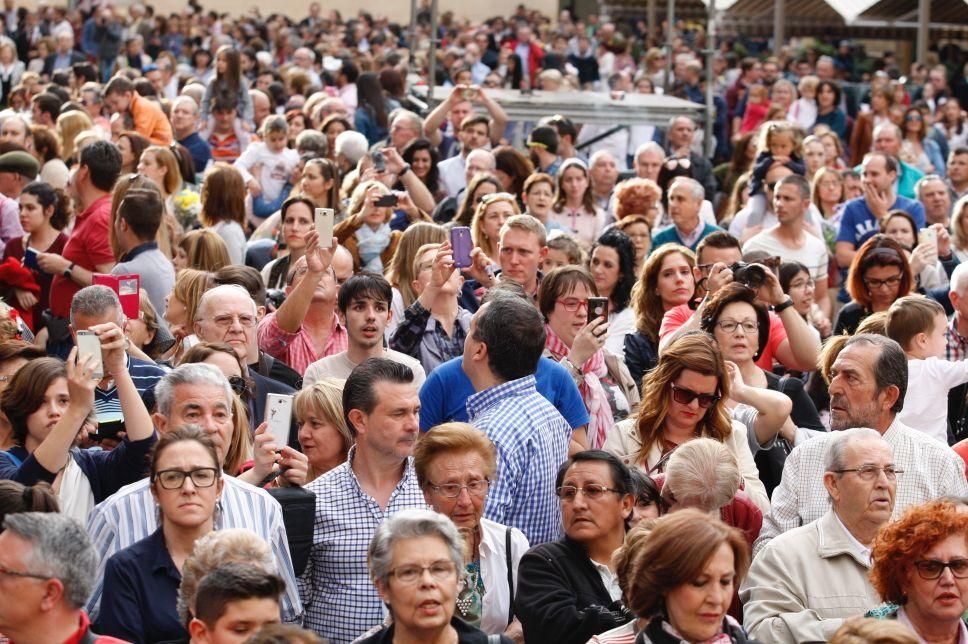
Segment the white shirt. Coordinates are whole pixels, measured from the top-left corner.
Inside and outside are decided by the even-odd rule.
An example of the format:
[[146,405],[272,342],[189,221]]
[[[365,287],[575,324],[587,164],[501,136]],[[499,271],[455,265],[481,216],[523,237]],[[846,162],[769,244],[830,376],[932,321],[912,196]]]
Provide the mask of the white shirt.
[[[309,388],[319,380],[326,377],[346,380],[357,365],[348,359],[348,352],[344,351],[323,358],[309,365],[306,370],[303,381],[303,389]],[[419,388],[425,380],[425,372],[420,362],[412,357],[391,349],[384,349],[382,357],[410,367],[414,375],[414,384]]]
[[[738,212],[729,226],[729,233],[740,240],[747,227],[748,220],[752,213],[752,208],[747,207]],[[804,219],[807,232],[812,234],[817,235],[821,229],[821,224],[822,218],[818,210],[812,202],[809,206]],[[763,215],[761,225],[764,230],[774,226],[779,223],[775,214],[770,207]]]
[[818,281],[827,279],[828,267],[828,250],[826,244],[820,239],[805,231],[803,245],[798,248],[792,248],[784,243],[776,234],[776,227],[759,232],[748,240],[747,240],[742,249],[744,254],[755,250],[767,252],[770,256],[780,256],[784,262],[793,261],[799,262],[808,268],[811,278]]
[[611,353],[618,357],[620,361],[625,362],[624,346],[625,338],[629,333],[635,333],[636,329],[636,317],[631,305],[630,305],[618,313],[610,312],[608,318],[609,325],[608,334],[605,341],[604,348]]
[[465,164],[465,157],[462,153],[438,163],[439,178],[441,184],[447,192],[449,196],[456,196],[460,190],[466,187]]
[[598,573],[602,580],[604,586],[613,601],[621,600],[622,596],[622,592],[618,582],[618,578],[616,574],[610,570],[608,566],[589,559],[589,560]]
[[908,360],[908,387],[902,410],[898,415],[899,420],[937,440],[947,447],[947,402],[949,389],[968,381],[968,360],[952,362],[932,357],[923,360],[915,359]]
[[[481,571],[485,592],[482,603],[481,630],[489,634],[502,634],[508,625],[508,617],[510,606],[506,546],[506,526],[482,517],[480,522],[481,534],[481,541],[479,550]],[[518,585],[517,569],[520,559],[530,546],[528,540],[519,529],[511,527],[511,550],[512,580],[516,590]]]

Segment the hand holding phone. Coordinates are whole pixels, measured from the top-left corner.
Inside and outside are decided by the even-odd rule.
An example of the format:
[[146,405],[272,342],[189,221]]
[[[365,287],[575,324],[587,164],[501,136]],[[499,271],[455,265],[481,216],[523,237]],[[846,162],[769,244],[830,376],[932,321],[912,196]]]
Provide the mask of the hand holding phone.
[[83,361],[89,356],[94,356],[96,360],[96,365],[95,370],[92,376],[94,380],[100,380],[104,378],[103,366],[103,362],[100,339],[96,334],[91,331],[85,330],[78,330],[76,333],[77,355],[77,364]]
[[379,207],[397,207],[399,199],[397,195],[392,193],[390,194],[382,195],[374,201],[374,206]]
[[332,247],[334,223],[335,214],[333,209],[327,208],[316,208],[314,214],[316,230],[319,236],[319,247],[328,249]]
[[293,395],[274,394],[270,393],[267,397],[265,419],[268,425],[268,431],[273,437],[276,444],[280,449],[288,444],[291,424]]
[[602,297],[589,297],[587,301],[588,311],[587,323],[591,323],[597,319],[601,318],[607,321],[608,313],[608,298]]
[[378,150],[371,153],[371,158],[374,170],[379,173],[386,173],[386,160],[385,156],[382,151]]
[[471,267],[473,263],[471,256],[471,252],[474,247],[471,235],[471,231],[469,227],[452,227],[449,233],[450,237],[450,241],[453,251],[453,256],[454,266],[460,269]]

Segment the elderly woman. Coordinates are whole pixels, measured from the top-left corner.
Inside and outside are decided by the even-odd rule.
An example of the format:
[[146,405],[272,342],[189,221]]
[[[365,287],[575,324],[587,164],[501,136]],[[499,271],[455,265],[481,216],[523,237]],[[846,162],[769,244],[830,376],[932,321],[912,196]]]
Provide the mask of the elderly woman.
[[629,565],[627,593],[629,609],[640,618],[641,629],[636,644],[655,644],[724,642],[750,643],[740,624],[727,615],[734,593],[745,575],[750,561],[749,547],[740,532],[717,519],[694,509],[686,509],[661,518],[653,524],[651,532],[634,555]]
[[968,631],[963,616],[968,610],[968,515],[960,505],[945,499],[909,508],[900,519],[884,526],[874,540],[871,551],[872,567],[870,575],[873,587],[887,604],[868,613],[873,617],[896,619],[916,633],[922,642],[968,642]]
[[301,390],[296,396],[293,403],[293,413],[298,424],[298,438],[301,449],[308,459],[309,467],[307,482],[311,481],[332,469],[346,460],[349,449],[354,443],[353,435],[347,427],[342,406],[342,391],[344,381],[330,378],[324,378]]
[[[460,644],[483,644],[489,641],[485,633],[455,616],[460,584],[464,577],[463,544],[460,534],[454,524],[443,515],[432,511],[412,509],[399,512],[382,523],[377,529],[369,545],[367,557],[372,579],[392,618],[392,623],[374,634],[361,640],[361,644],[392,644],[402,642],[456,642]],[[496,639],[503,644],[511,644],[512,639],[500,634]]]
[[913,292],[915,281],[904,249],[897,241],[883,234],[876,234],[862,244],[851,262],[845,286],[852,300],[839,311],[834,324],[834,335],[854,333],[859,323],[871,313],[887,310],[896,299]]
[[538,293],[538,306],[546,321],[546,356],[559,362],[571,375],[581,394],[590,418],[587,430],[589,447],[599,448],[605,440],[606,433],[617,421],[625,418],[636,409],[639,399],[637,388],[622,360],[604,348],[609,326],[604,316],[595,316],[589,309],[589,298],[599,296],[596,284],[584,268],[577,266],[564,266],[551,270],[541,281]]
[[526,538],[519,530],[490,521],[482,517],[490,481],[494,479],[496,471],[496,454],[494,446],[486,436],[468,424],[455,422],[438,425],[422,436],[414,450],[414,469],[428,504],[436,511],[451,519],[463,538],[463,566],[465,576],[456,596],[457,614],[464,621],[488,633],[521,634],[520,624],[514,619],[512,609],[517,581],[518,562],[529,546]]
[[750,449],[745,425],[730,418],[726,403],[730,393],[731,380],[720,352],[711,336],[700,332],[688,332],[670,343],[660,357],[656,368],[647,374],[642,383],[642,398],[650,403],[641,407],[637,415],[620,422],[608,431],[603,448],[615,454],[627,464],[639,466],[650,473],[663,471],[671,452],[681,444],[696,437],[705,436],[725,443],[736,459],[748,494],[763,512],[769,511],[769,501],[764,485],[760,480]]

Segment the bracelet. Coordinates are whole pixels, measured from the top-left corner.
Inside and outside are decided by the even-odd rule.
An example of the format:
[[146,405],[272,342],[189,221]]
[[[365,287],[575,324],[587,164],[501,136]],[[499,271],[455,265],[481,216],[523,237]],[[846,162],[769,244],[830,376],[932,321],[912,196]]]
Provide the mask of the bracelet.
[[398,174],[398,178],[401,178],[407,174],[411,169],[411,165],[406,163]]
[[779,304],[774,306],[773,309],[774,313],[778,314],[794,305],[792,299],[788,296],[786,300]]
[[70,279],[72,276],[72,272],[75,266],[75,262],[71,262],[67,269],[63,272],[63,277]]

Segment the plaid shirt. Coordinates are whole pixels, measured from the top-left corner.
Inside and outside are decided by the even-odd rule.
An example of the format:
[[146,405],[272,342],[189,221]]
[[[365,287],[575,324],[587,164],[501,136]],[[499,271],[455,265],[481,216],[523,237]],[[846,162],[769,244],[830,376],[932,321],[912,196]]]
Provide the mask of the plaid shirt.
[[956,312],[949,322],[946,332],[946,354],[945,359],[953,362],[963,360],[968,357],[968,339],[961,335],[957,328],[958,313]]
[[463,354],[463,347],[472,315],[469,311],[459,308],[453,329],[453,335],[449,336],[438,320],[432,316],[430,311],[423,307],[417,300],[404,311],[404,319],[394,332],[389,343],[390,348],[420,360],[424,370],[428,373],[444,362]]
[[466,404],[471,424],[485,433],[495,445],[498,457],[496,479],[489,490],[484,513],[485,517],[493,521],[518,528],[523,532],[532,546],[558,539],[562,533],[560,506],[555,491],[555,480],[558,468],[566,459],[572,430],[566,420],[535,388],[535,379],[532,375],[486,389],[469,397]]
[[[950,448],[924,433],[909,427],[896,419],[882,436],[893,448],[894,464],[905,473],[898,475],[896,496],[892,519],[896,519],[906,508],[946,496],[962,497],[968,494],[964,463]],[[780,484],[773,492],[770,512],[764,516],[761,532],[754,546],[754,556],[771,539],[782,533],[821,518],[831,506],[828,494],[823,484],[824,462],[830,434],[824,434],[813,438],[795,448],[786,459]]]
[[371,580],[366,560],[368,546],[376,529],[383,521],[400,511],[413,508],[426,509],[427,505],[414,473],[412,457],[408,458],[404,473],[390,498],[385,510],[361,487],[352,469],[356,449],[355,445],[349,452],[347,461],[305,486],[317,496],[313,545],[305,572],[298,582],[305,612],[304,626],[335,643],[349,643],[368,630],[382,623],[385,616],[384,606]]
[[333,323],[323,354],[317,354],[313,339],[302,325],[296,333],[290,333],[281,329],[277,320],[277,313],[273,312],[267,315],[260,323],[257,330],[258,345],[261,350],[273,357],[285,363],[298,373],[304,375],[309,365],[324,357],[336,354],[347,350],[348,342],[347,332],[338,322],[334,314]]

